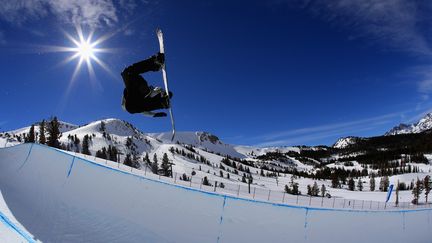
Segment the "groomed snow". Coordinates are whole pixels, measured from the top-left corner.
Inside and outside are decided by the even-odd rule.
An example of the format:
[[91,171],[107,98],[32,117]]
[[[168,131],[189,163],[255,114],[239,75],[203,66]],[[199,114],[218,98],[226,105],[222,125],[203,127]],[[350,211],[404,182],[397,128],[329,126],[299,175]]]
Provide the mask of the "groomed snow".
[[[10,212],[10,217],[19,222],[20,229],[30,233],[43,242],[269,242],[371,242],[429,242],[431,235],[430,209],[381,211],[324,209],[285,205],[238,198],[174,185],[144,176],[115,169],[98,162],[78,158],[61,151],[38,145],[25,144],[0,150],[0,189],[6,206],[0,208],[1,213]],[[0,235],[7,231],[0,225]]]

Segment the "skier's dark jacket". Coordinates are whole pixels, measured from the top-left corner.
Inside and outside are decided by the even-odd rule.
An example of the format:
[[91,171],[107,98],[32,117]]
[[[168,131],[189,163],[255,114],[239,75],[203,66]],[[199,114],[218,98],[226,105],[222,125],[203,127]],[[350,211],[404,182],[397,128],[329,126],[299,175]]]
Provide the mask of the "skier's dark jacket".
[[160,92],[159,94],[154,96],[152,95],[153,87],[149,87],[145,79],[140,74],[150,71],[159,71],[164,63],[164,56],[160,53],[142,61],[134,64],[124,69],[121,74],[125,85],[125,88],[123,92],[123,104],[125,109],[130,113],[135,113],[150,112],[159,109],[165,109],[169,107],[168,100],[164,94],[164,92]]

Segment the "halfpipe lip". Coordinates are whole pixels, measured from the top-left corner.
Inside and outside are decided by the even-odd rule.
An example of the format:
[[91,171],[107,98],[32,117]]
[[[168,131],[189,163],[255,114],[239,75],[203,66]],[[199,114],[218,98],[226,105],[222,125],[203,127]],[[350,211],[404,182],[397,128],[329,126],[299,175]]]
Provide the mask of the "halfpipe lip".
[[31,243],[36,242],[33,238],[33,237],[28,234],[22,230],[16,225],[7,217],[0,211],[0,223],[1,223],[8,227],[12,229],[26,240]]
[[176,184],[173,184],[169,182],[150,178],[127,171],[119,170],[119,169],[104,165],[88,159],[71,154],[62,150],[54,148],[48,146],[35,143],[24,143],[16,145],[2,148],[0,150],[6,150],[23,146],[29,146],[29,152],[27,156],[26,161],[31,155],[31,151],[35,145],[44,149],[48,149],[65,155],[72,158],[77,158],[81,161],[85,162],[94,166],[103,167],[101,168],[112,170],[112,171],[126,175],[133,176],[145,180],[149,181],[179,188],[186,190],[204,194],[206,195],[219,197],[226,198],[233,200],[238,200],[247,201],[247,202],[264,204],[274,206],[298,209],[303,209],[309,211],[329,211],[359,213],[405,213],[425,211],[432,211],[432,208],[405,209],[397,210],[393,209],[385,210],[345,209],[343,208],[327,208],[313,207],[297,205],[292,205],[259,200],[246,198],[223,194],[215,192],[211,192]]

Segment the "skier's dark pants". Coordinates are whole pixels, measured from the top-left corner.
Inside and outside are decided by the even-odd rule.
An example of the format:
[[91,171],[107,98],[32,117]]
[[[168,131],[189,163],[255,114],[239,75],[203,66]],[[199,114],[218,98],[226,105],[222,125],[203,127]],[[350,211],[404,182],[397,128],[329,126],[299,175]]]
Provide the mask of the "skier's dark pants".
[[148,94],[151,92],[152,88],[148,86],[146,81],[140,74],[150,71],[159,71],[161,67],[159,63],[156,62],[156,56],[149,57],[150,58],[134,64],[124,69],[121,74],[126,88],[124,90],[124,98],[126,99],[125,106],[126,110],[130,113],[138,113],[160,109],[165,109],[164,101],[160,94],[154,97],[150,97]]

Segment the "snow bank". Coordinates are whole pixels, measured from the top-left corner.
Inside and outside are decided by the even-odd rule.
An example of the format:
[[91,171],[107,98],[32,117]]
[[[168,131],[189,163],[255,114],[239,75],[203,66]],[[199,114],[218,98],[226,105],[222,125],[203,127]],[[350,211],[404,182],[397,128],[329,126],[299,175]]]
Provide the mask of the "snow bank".
[[[79,158],[44,146],[26,144],[0,150],[0,189],[9,210],[24,229],[43,242],[269,242],[401,242],[428,242],[431,235],[430,209],[395,211],[361,211],[309,208],[262,202],[205,192],[159,181],[117,170],[95,162]],[[0,234],[3,235],[4,229],[0,223]]]

